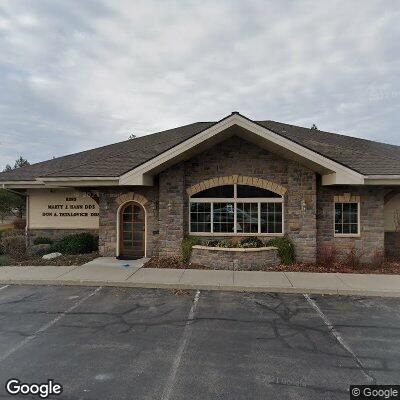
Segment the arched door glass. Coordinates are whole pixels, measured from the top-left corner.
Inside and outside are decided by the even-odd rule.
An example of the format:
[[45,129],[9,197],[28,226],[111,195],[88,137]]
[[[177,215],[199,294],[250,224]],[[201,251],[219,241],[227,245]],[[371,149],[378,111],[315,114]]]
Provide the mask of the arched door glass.
[[121,238],[121,256],[128,258],[129,257],[136,258],[144,256],[144,237],[145,229],[144,210],[140,205],[132,203],[124,207],[122,211]]

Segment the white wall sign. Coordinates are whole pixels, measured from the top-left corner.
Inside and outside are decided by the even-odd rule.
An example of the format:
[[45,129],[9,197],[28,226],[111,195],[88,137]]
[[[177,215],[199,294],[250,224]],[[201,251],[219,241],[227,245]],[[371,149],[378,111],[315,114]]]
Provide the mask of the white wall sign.
[[59,189],[49,190],[30,190],[28,194],[28,227],[31,229],[42,229],[46,228],[53,229],[98,229],[99,225],[99,207],[96,201],[90,197],[87,193],[83,192]]

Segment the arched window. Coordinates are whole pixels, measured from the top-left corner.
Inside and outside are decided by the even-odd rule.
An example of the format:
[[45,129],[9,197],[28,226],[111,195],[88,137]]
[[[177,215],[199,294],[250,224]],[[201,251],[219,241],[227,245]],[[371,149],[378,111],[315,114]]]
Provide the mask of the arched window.
[[192,195],[190,199],[190,213],[189,217],[191,234],[209,234],[218,236],[225,235],[258,235],[266,234],[279,235],[283,233],[283,199],[280,195],[265,189],[248,185],[235,184],[218,186],[207,189]]

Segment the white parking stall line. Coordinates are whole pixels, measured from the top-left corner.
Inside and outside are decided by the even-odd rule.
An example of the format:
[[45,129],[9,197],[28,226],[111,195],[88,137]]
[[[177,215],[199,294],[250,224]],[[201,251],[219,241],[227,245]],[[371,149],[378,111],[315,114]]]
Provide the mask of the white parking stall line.
[[368,371],[364,366],[353,350],[340,334],[334,327],[329,319],[322,311],[314,300],[310,298],[308,294],[303,294],[306,300],[317,313],[321,318],[327,327],[328,327],[329,331],[336,340],[354,359],[356,363],[362,372],[367,378],[367,379],[373,383],[375,383],[375,379]]
[[76,302],[70,307],[55,318],[46,324],[41,327],[33,334],[27,337],[17,344],[8,350],[7,352],[0,356],[0,362],[2,362],[21,348],[37,337],[39,335],[46,331],[67,315],[102,289],[102,287],[98,287],[93,291],[86,296]]
[[192,329],[191,325],[200,296],[200,292],[198,289],[193,300],[193,303],[189,312],[187,320],[175,358],[173,363],[172,368],[165,387],[161,400],[169,400],[173,391],[174,386],[177,374],[181,361],[183,355],[190,339]]

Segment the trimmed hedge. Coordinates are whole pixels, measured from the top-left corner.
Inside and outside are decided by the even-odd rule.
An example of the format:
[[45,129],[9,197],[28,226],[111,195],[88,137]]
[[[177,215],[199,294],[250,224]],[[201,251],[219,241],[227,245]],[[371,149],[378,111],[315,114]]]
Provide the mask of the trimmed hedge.
[[281,259],[281,262],[285,265],[293,265],[295,262],[295,251],[293,242],[286,236],[282,236],[284,237],[277,237],[272,239],[267,242],[267,246],[273,246],[278,248],[278,253]]
[[47,237],[43,237],[39,236],[40,237],[36,237],[33,242],[34,245],[47,244],[53,244],[54,241],[51,239]]
[[89,233],[76,233],[64,237],[60,240],[53,243],[50,248],[49,252],[59,252],[63,254],[83,254],[92,252],[98,250],[98,238],[93,235]]

